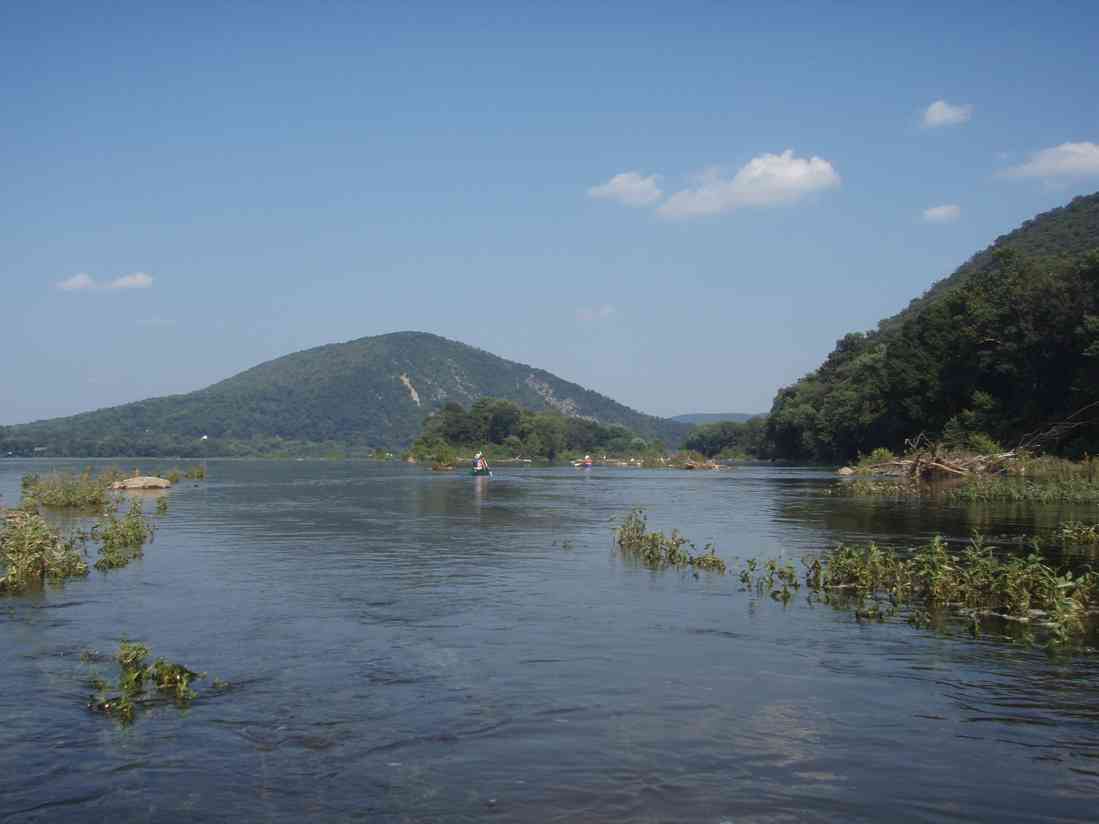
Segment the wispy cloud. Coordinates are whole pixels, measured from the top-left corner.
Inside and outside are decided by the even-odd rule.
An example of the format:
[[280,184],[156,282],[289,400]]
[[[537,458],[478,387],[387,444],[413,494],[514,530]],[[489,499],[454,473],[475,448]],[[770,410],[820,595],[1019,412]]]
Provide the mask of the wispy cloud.
[[143,272],[139,272],[128,275],[119,277],[111,281],[106,288],[115,289],[148,288],[152,286],[153,282],[153,278],[149,275]]
[[71,277],[58,283],[57,288],[66,291],[74,291],[87,290],[96,288],[96,284],[93,278],[86,273],[79,273]]
[[970,104],[952,104],[940,99],[930,104],[924,112],[922,120],[924,126],[928,128],[936,128],[961,124],[967,122],[973,117],[974,106]]
[[696,187],[684,189],[672,195],[657,209],[662,216],[673,218],[686,218],[720,213],[743,207],[775,205],[797,201],[814,192],[838,186],[842,180],[831,163],[820,157],[796,157],[790,148],[780,154],[764,154],[754,158],[742,167],[730,178],[716,168],[704,173]]
[[618,311],[612,305],[603,305],[598,307],[581,307],[577,309],[575,313],[577,320],[584,322],[592,322],[605,319],[615,314]]
[[1026,161],[1001,172],[1002,176],[1012,178],[1036,178],[1046,180],[1052,180],[1060,178],[1079,178],[1099,175],[1099,144],[1091,142],[1079,142],[1077,143],[1065,143],[1032,153]]
[[634,170],[615,175],[605,183],[588,189],[587,193],[590,198],[615,200],[625,205],[639,207],[650,205],[659,200],[664,194],[657,184],[658,179],[656,175],[645,177]]
[[153,277],[143,272],[139,272],[118,277],[106,282],[98,282],[90,275],[82,272],[58,283],[56,288],[67,291],[116,290],[150,288],[153,284]]
[[928,208],[923,211],[923,221],[930,223],[946,223],[953,222],[959,219],[961,215],[961,210],[959,205],[955,204],[946,204]]

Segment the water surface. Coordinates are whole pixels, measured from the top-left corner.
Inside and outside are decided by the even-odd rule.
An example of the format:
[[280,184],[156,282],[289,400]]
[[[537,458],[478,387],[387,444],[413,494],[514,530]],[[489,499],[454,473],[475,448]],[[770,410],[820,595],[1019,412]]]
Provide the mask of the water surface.
[[[615,556],[610,521],[641,505],[655,528],[678,528],[700,546],[713,540],[724,557],[802,557],[845,540],[912,543],[937,532],[961,540],[976,526],[1003,544],[1066,519],[1099,520],[1096,507],[959,506],[842,498],[825,494],[834,479],[817,470],[753,467],[717,472],[503,468],[490,480],[370,462],[210,461],[208,482],[183,482],[169,493],[170,510],[143,559],[124,569],[0,603],[0,820],[317,821],[516,821],[1059,820],[1094,820],[1099,783],[1099,668],[1094,657],[1050,658],[1043,650],[916,630],[901,622],[860,626],[851,614],[797,599],[787,606],[741,591],[735,576],[647,571]],[[127,728],[86,711],[84,648],[113,652],[121,635],[143,640],[157,653],[234,683],[230,692],[200,698],[188,711],[158,707]],[[0,503],[15,504],[21,475],[63,462],[0,461]]]

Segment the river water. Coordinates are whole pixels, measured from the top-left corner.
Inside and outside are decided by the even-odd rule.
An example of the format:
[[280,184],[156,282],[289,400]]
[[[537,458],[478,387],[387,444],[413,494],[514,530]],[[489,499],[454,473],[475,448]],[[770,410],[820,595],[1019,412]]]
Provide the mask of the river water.
[[[964,507],[858,500],[827,494],[835,479],[820,470],[748,466],[722,472],[501,468],[492,480],[371,462],[209,461],[209,481],[175,486],[154,542],[130,567],[0,602],[0,821],[578,821],[1095,820],[1099,785],[1099,656],[1050,657],[1043,649],[915,629],[903,621],[859,625],[852,614],[796,598],[788,606],[741,590],[736,576],[645,571],[612,551],[612,520],[641,505],[654,528],[678,528],[700,546],[712,540],[723,558],[799,558],[846,540],[912,544],[937,532],[960,540],[976,527],[1004,543],[1069,518],[1099,521],[1097,508]],[[217,694],[203,681],[192,707],[156,706],[128,727],[86,710],[88,668],[80,651],[113,652],[121,636],[145,641],[155,652],[233,684]],[[17,503],[20,475],[64,462],[0,461],[0,503]]]

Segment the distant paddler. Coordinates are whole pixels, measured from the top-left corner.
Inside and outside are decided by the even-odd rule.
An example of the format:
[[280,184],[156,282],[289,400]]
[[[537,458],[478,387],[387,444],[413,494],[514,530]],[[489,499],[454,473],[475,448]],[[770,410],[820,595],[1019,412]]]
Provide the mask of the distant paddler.
[[574,465],[579,468],[591,469],[593,465],[593,461],[590,455],[585,455],[583,459],[575,462]]
[[484,457],[482,452],[477,452],[474,457],[471,474],[476,476],[491,475],[491,471],[486,459]]

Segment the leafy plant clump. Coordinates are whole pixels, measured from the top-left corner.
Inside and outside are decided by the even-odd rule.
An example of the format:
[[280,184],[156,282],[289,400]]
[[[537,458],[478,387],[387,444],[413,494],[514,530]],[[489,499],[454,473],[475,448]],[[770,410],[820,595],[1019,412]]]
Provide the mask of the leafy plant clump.
[[144,544],[152,540],[154,532],[154,526],[144,514],[141,499],[135,499],[126,515],[120,519],[114,511],[108,511],[91,532],[91,537],[100,542],[99,557],[95,563],[95,568],[103,571],[124,567],[133,560],[142,556]]
[[0,593],[18,593],[47,581],[59,582],[69,578],[87,576],[88,567],[77,539],[65,539],[37,513],[19,512],[10,514],[0,526],[0,562],[6,570],[0,581]]
[[193,480],[201,480],[205,479],[207,474],[205,466],[201,465],[195,465],[186,472],[184,477]]
[[168,501],[166,497],[159,497],[156,502],[156,515],[161,516],[166,515],[168,511]]
[[1083,544],[1099,542],[1099,524],[1086,524],[1079,522],[1064,522],[1059,525],[1055,533],[1056,538],[1063,544]]
[[25,475],[22,480],[22,489],[24,501],[31,504],[54,508],[70,508],[83,509],[104,507],[110,502],[109,489],[115,477],[107,474],[93,475],[89,470],[79,474],[71,473],[55,473],[42,476],[35,474]]
[[647,531],[647,518],[643,510],[635,509],[628,514],[616,532],[616,542],[621,552],[640,561],[643,565],[653,569],[668,567],[691,567],[725,574],[727,564],[717,555],[714,547],[708,544],[701,555],[692,555],[685,547],[697,548],[675,530],[668,536],[660,532]]
[[89,708],[116,718],[126,725],[135,719],[138,707],[171,701],[181,707],[186,707],[197,695],[191,684],[206,677],[205,673],[198,673],[180,664],[158,658],[151,664],[146,663],[152,653],[144,643],[123,640],[114,659],[120,669],[117,683],[112,684],[94,673],[89,681],[95,691],[89,698]]
[[1036,550],[1025,556],[1000,560],[977,534],[962,553],[951,552],[939,536],[907,558],[873,544],[860,548],[842,546],[806,563],[806,584],[830,603],[838,598],[855,603],[857,615],[882,620],[904,606],[916,607],[908,620],[921,625],[927,623],[931,615],[951,610],[967,616],[975,633],[979,633],[981,618],[990,617],[1047,628],[1052,645],[1066,644],[1089,632],[1091,616],[1099,612],[1099,575],[1091,571],[1078,575],[1048,566]]

